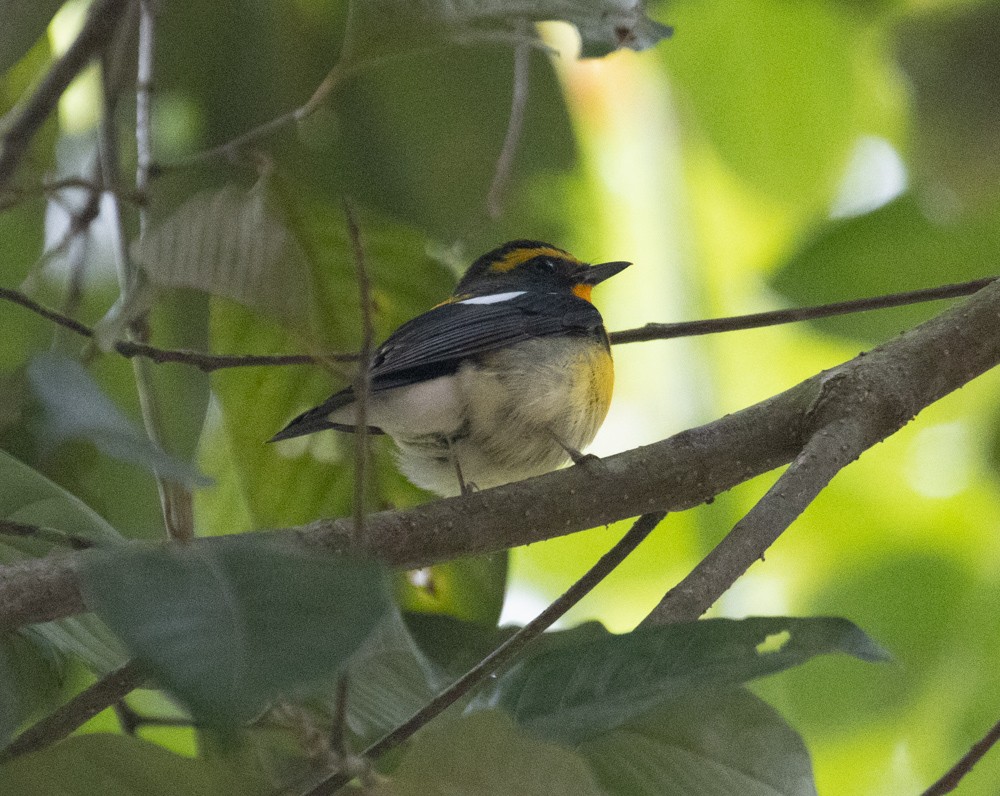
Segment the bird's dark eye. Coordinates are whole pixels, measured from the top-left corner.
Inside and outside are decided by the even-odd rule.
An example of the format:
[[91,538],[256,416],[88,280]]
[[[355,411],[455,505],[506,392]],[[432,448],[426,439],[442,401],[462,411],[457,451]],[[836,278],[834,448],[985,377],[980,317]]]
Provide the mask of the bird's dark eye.
[[556,271],[556,265],[551,259],[544,258],[539,261],[538,266],[540,269],[546,272],[553,273]]

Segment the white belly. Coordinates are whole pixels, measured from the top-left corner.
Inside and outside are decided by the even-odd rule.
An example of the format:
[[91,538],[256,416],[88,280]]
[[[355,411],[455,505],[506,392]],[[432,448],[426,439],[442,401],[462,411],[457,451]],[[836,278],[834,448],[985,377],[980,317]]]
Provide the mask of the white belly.
[[541,474],[565,464],[569,458],[564,445],[580,451],[590,444],[607,412],[613,375],[610,359],[591,339],[571,338],[563,340],[535,340],[490,354],[463,365],[455,375],[372,395],[368,423],[381,427],[399,446],[399,467],[413,483],[442,495],[457,495],[460,490],[455,464],[456,459],[466,482],[483,489]]

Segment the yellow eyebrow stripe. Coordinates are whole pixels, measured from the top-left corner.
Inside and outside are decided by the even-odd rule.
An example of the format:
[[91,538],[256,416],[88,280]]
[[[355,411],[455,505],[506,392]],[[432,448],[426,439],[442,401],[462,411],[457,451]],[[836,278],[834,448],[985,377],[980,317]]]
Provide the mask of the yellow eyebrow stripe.
[[507,272],[536,257],[547,256],[562,259],[574,259],[564,251],[552,247],[544,246],[545,247],[523,248],[514,249],[489,266],[489,270],[495,272]]

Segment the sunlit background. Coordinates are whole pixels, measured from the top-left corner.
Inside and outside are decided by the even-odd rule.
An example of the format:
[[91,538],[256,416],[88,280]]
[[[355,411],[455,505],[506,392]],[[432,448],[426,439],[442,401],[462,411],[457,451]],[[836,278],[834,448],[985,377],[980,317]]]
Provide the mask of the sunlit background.
[[[483,42],[380,62],[351,80],[298,129],[258,143],[256,162],[169,171],[154,186],[154,220],[162,224],[198,191],[234,182],[247,189],[266,171],[300,204],[295,227],[339,270],[324,277],[328,290],[308,331],[283,326],[259,311],[189,290],[175,290],[154,320],[163,342],[224,351],[348,350],[357,345],[357,299],[340,198],[346,191],[358,207],[376,273],[380,333],[448,293],[456,268],[509,237],[546,239],[588,261],[628,259],[636,264],[595,293],[609,330],[839,300],[956,282],[997,272],[1000,132],[1000,6],[992,3],[837,0],[687,0],[654,5],[648,13],[677,32],[650,50],[579,60],[579,35],[563,22],[539,26],[548,50],[533,52],[526,123],[500,219],[489,219],[484,202],[510,112],[511,47]],[[806,738],[821,794],[916,794],[935,779],[1000,717],[1000,566],[997,466],[998,375],[989,374],[935,405],[848,468],[713,609],[713,615],[844,615],[893,653],[893,664],[866,664],[844,657],[824,658],[753,686]],[[301,0],[286,6],[165,3],[159,29],[154,133],[157,157],[166,163],[228,139],[305,101],[331,64],[345,25],[339,3]],[[287,419],[344,383],[345,375],[316,370],[213,375],[177,375],[179,410],[208,403],[206,422],[178,437],[217,484],[196,495],[196,528],[205,534],[281,526],[350,512],[351,445],[332,435],[264,450],[261,444]],[[615,403],[591,451],[605,456],[649,443],[760,401],[897,334],[944,307],[937,304],[828,321],[617,347]],[[720,539],[774,480],[772,473],[721,496],[710,505],[674,516],[563,621],[599,620],[615,631],[629,630]],[[625,530],[620,524],[516,550],[512,555],[502,621],[524,623],[573,582]],[[88,451],[85,460],[24,449],[55,480],[81,496],[121,530],[152,538],[163,532],[151,477],[123,489],[127,468]],[[55,172],[86,170],[100,109],[98,73],[94,66],[74,82],[59,104]],[[106,213],[88,242],[86,313],[99,319],[116,293]],[[72,247],[27,270],[28,254],[0,265],[7,285],[27,280],[57,294],[72,262]],[[71,42],[86,6],[74,1],[63,7],[28,57],[37,69]],[[388,449],[379,448],[382,463],[372,505],[409,505],[426,499],[393,477]],[[1000,753],[994,752],[962,783],[961,794],[995,794],[1000,788]],[[69,223],[65,205],[48,201],[43,238],[51,248]],[[122,379],[126,362],[97,366],[118,401],[135,408]],[[190,754],[190,736],[159,728],[147,736]],[[215,283],[180,286],[167,273],[163,283],[230,296]],[[117,726],[107,713],[87,729]]]

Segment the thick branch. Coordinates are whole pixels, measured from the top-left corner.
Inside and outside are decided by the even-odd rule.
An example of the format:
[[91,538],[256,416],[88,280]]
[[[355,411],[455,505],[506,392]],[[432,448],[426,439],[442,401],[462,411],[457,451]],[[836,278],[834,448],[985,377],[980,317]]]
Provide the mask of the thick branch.
[[[1000,284],[993,283],[967,301],[878,348],[750,408],[663,441],[601,460],[601,466],[575,467],[526,481],[457,498],[436,501],[410,510],[377,513],[368,518],[363,549],[396,566],[412,567],[538,541],[653,511],[676,511],[690,508],[742,482],[793,460],[816,431],[859,413],[866,418],[862,447],[866,448],[897,431],[926,406],[1000,363]],[[75,567],[86,551],[0,569],[0,629],[64,616],[84,610]],[[276,541],[318,552],[350,551],[353,521],[324,519],[305,526],[268,532]],[[194,540],[195,545],[242,544],[240,535]]]

